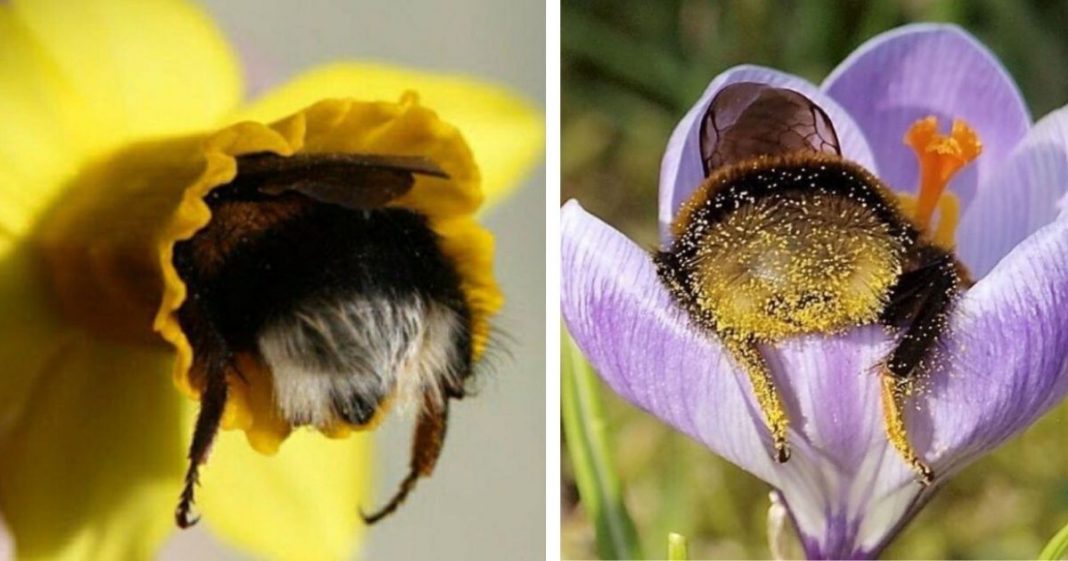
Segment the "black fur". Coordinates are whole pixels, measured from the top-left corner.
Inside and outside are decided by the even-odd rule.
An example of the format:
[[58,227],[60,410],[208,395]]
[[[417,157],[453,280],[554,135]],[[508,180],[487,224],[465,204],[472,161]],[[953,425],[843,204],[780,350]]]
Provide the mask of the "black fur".
[[[194,350],[194,382],[201,390],[201,407],[189,456],[190,463],[176,518],[182,528],[197,522],[189,519],[199,464],[204,462],[218,427],[227,396],[227,373],[242,377],[233,360],[240,353],[258,354],[258,337],[272,322],[292,316],[298,308],[309,303],[343,302],[362,297],[397,299],[414,296],[451,308],[465,325],[455,343],[458,364],[450,366],[465,379],[471,374],[470,314],[456,268],[441,251],[438,238],[421,214],[398,208],[360,208],[323,202],[316,184],[317,171],[314,158],[303,159],[298,170],[286,168],[280,178],[300,185],[289,190],[257,160],[253,177],[238,176],[233,183],[216,189],[205,198],[215,217],[193,239],[175,244],[173,263],[189,291],[177,317]],[[334,399],[336,414],[353,424],[364,424],[372,419],[385,395],[361,395]],[[337,156],[324,159],[331,184],[329,196],[335,196],[345,175],[337,170]],[[227,216],[250,218],[248,213],[228,215],[217,211],[232,204],[242,204],[253,213],[253,219],[229,223]],[[378,200],[368,185],[353,185],[360,189],[359,204]],[[445,388],[446,397],[456,398],[464,396],[462,385]],[[409,159],[369,157],[375,162],[390,160],[391,165],[409,165]],[[436,167],[409,171],[443,176]],[[369,180],[377,175],[360,171],[353,180]],[[275,189],[275,195],[260,188],[269,182]],[[405,172],[393,169],[383,172],[392,177]],[[325,351],[318,353],[324,362],[330,359]]]
[[175,259],[184,280],[190,284],[234,352],[254,350],[260,330],[272,320],[292,314],[299,304],[313,299],[344,300],[356,295],[394,297],[416,295],[444,304],[464,317],[468,315],[457,272],[438,247],[436,238],[421,215],[402,209],[355,211],[317,203],[297,218],[276,225],[262,236],[232,252],[221,270],[208,278],[199,278],[195,270],[178,264],[194,261],[195,257],[185,255],[188,247],[180,243],[175,249]]
[[891,293],[890,300],[880,319],[885,325],[904,328],[904,334],[886,361],[887,370],[898,379],[908,379],[926,370],[933,349],[948,325],[950,308],[960,289],[961,281],[952,255],[938,248],[928,246],[917,259],[922,265],[901,275]]

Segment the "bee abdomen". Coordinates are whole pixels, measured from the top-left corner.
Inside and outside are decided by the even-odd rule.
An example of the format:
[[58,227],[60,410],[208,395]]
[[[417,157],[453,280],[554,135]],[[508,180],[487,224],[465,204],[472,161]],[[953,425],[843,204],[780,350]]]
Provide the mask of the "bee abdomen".
[[400,297],[395,295],[312,301],[302,305],[295,313],[278,319],[266,326],[258,340],[260,352],[272,369],[276,402],[282,416],[292,425],[311,425],[322,428],[339,421],[360,425],[370,421],[382,400],[392,394],[400,405],[417,402],[426,391],[443,400],[446,389],[459,384],[463,376],[464,357],[459,355],[463,347],[455,343],[464,337],[462,319],[454,310],[416,295]]
[[795,160],[771,159],[725,171],[722,184],[712,179],[690,200],[674,226],[678,236],[670,249],[656,258],[662,280],[695,320],[714,331],[770,342],[797,334],[837,332],[852,326],[877,321],[902,270],[905,256],[915,235],[896,215],[881,186],[851,166],[822,156],[810,164]]
[[[261,356],[271,374],[276,413],[290,424],[327,428],[340,422],[364,426],[387,402],[422,402],[424,390],[435,400],[462,394],[464,382],[471,373],[470,315],[454,265],[443,255],[425,217],[398,208],[364,211],[313,204],[303,213],[270,225],[269,229],[237,245],[210,277],[192,283],[232,351]],[[215,228],[226,231],[226,224],[216,224]],[[193,273],[209,269],[189,267]]]

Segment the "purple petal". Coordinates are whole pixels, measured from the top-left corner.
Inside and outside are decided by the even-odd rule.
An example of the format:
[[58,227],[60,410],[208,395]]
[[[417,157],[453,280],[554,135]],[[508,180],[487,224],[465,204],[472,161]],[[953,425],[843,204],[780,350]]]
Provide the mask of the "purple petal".
[[806,550],[811,558],[854,558],[876,554],[921,490],[909,469],[887,442],[884,431],[876,366],[891,349],[884,329],[867,326],[836,337],[813,336],[793,338],[763,350],[775,375],[793,425],[789,438],[795,454],[787,464],[779,466],[771,483],[779,489],[798,525]]
[[771,459],[771,441],[745,375],[737,371],[715,338],[693,329],[658,280],[650,256],[609,226],[586,213],[576,202],[569,202],[562,211],[562,314],[577,344],[610,387],[625,398],[779,489],[811,551],[830,556],[861,555],[875,550],[905,513],[919,491],[907,467],[888,446],[882,431],[877,380],[873,368],[889,348],[885,332],[878,328],[857,329],[842,337],[828,338],[816,336],[793,339],[775,348],[764,349],[793,423],[789,435],[794,456],[782,466]]
[[843,156],[875,172],[875,160],[862,132],[849,114],[836,102],[812,84],[801,78],[771,69],[755,66],[738,66],[721,73],[709,85],[702,96],[677,125],[670,139],[662,161],[659,191],[659,217],[662,241],[670,239],[670,224],[676,210],[686,200],[702,181],[704,176],[699,152],[698,137],[701,118],[716,93],[726,85],[738,82],[759,82],[791,89],[806,96],[822,108],[832,120],[838,136]]
[[913,191],[918,177],[915,156],[901,141],[910,125],[918,119],[931,115],[939,117],[947,131],[952,118],[963,118],[977,131],[983,144],[983,153],[975,164],[964,169],[951,183],[951,188],[960,198],[964,210],[974,197],[978,186],[993,173],[1027,132],[1031,118],[1019,91],[1010,76],[988,50],[970,35],[956,26],[935,24],[914,24],[885,33],[868,41],[837,67],[823,83],[822,89],[850,112],[862,129],[876,156],[879,174],[892,188]]
[[770,478],[770,440],[740,386],[743,380],[731,375],[728,358],[718,344],[691,329],[658,280],[650,256],[611,227],[586,213],[576,202],[569,202],[562,210],[561,226],[562,244],[562,315],[574,340],[608,385],[623,397],[706,445],[718,454],[766,479]]
[[[745,375],[737,371],[714,337],[692,328],[659,282],[649,255],[572,201],[562,210],[562,313],[575,340],[605,381],[619,394],[777,488],[791,511],[809,556],[837,558],[875,555],[933,493],[936,487],[922,488],[884,436],[876,368],[893,344],[879,327],[858,328],[836,337],[813,336],[793,338],[773,347],[763,348],[792,423],[788,437],[794,452],[790,461],[782,466],[771,461],[769,438]],[[1068,219],[1048,225],[1026,240],[961,299],[946,347],[947,368],[930,376],[928,389],[907,412],[910,439],[942,481],[965,464],[1025,428],[1068,393],[1068,317],[1059,312],[1068,307]]]
[[936,471],[957,469],[973,458],[991,449],[1028,426],[1065,396],[1068,391],[1068,302],[1068,220],[1058,220],[1041,229],[1018,246],[968,292],[960,303],[948,348],[952,361],[949,375],[935,376],[926,399],[927,423],[933,427],[930,450],[937,460]]
[[958,232],[958,254],[977,278],[983,277],[1007,254],[1018,244],[1041,227],[1055,219],[1062,208],[1060,204],[1068,188],[1068,106],[1042,118],[1012,153],[1008,160],[991,177],[984,181],[974,201],[962,219]]

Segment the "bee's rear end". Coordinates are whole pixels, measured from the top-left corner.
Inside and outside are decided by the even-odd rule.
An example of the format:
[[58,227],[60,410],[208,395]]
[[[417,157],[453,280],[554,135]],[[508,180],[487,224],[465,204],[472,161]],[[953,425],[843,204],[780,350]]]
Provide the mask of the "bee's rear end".
[[189,292],[177,316],[194,350],[193,379],[201,393],[201,408],[190,452],[190,467],[176,518],[180,526],[188,526],[198,465],[205,460],[232,386],[256,380],[269,386],[275,417],[289,427],[310,426],[329,433],[349,427],[371,427],[392,404],[415,404],[418,414],[411,470],[395,497],[381,511],[365,518],[371,522],[394,510],[421,476],[429,475],[443,446],[449,398],[461,398],[472,367],[472,314],[458,268],[445,252],[427,217],[413,210],[387,206],[413,186],[414,174],[445,176],[433,163],[417,158],[336,154],[287,157],[260,155],[239,159],[239,177],[205,197],[214,218],[191,239],[175,245],[173,261]]

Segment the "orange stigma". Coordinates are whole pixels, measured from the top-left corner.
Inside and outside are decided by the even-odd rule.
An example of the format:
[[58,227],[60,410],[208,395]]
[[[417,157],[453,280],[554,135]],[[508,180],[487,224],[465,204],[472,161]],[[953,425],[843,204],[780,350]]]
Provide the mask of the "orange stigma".
[[967,123],[959,119],[954,119],[950,135],[939,134],[937,117],[929,116],[914,123],[905,135],[904,142],[915,151],[920,171],[920,183],[913,216],[914,223],[922,232],[928,232],[931,219],[936,208],[943,207],[938,230],[932,238],[941,244],[947,242],[951,245],[957,217],[957,202],[951,193],[944,193],[947,184],[962,167],[979,156],[983,147],[977,134]]

